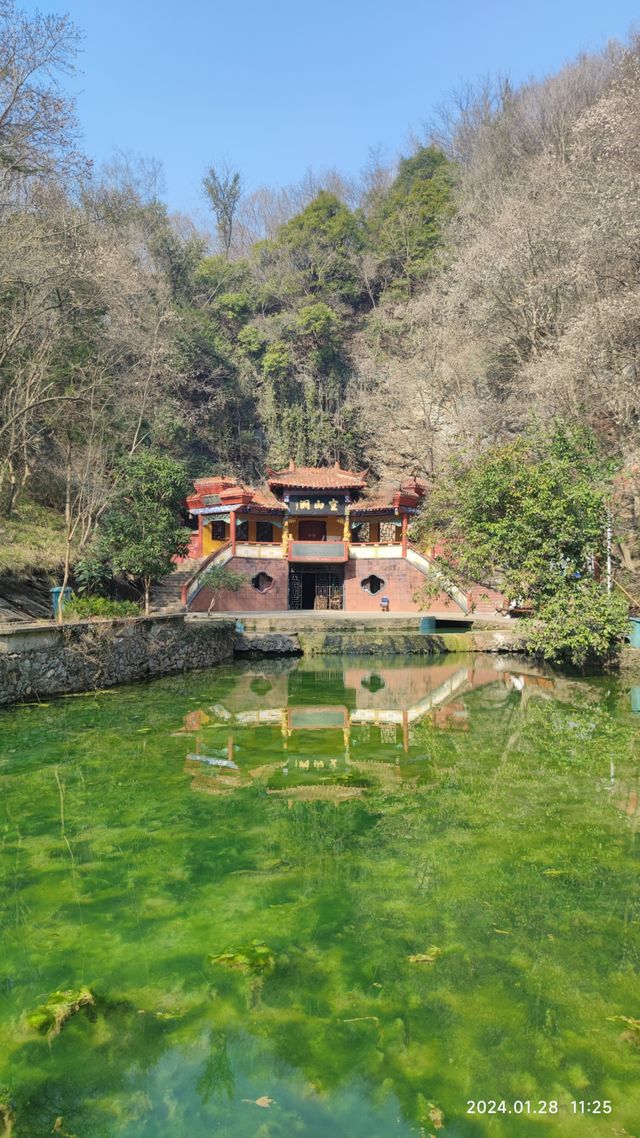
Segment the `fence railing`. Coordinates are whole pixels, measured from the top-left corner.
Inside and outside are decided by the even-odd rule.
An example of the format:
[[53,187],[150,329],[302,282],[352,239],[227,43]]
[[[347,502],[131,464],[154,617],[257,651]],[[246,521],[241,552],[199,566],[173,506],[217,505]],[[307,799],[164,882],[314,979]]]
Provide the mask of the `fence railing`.
[[402,547],[401,543],[388,543],[374,542],[372,543],[351,543],[349,550],[349,558],[354,560],[361,559],[394,559],[402,556]]
[[282,543],[237,542],[235,555],[240,558],[283,559]]
[[633,607],[640,611],[640,599],[635,597],[617,580],[613,579],[613,585],[617,587],[625,596],[629,601]]

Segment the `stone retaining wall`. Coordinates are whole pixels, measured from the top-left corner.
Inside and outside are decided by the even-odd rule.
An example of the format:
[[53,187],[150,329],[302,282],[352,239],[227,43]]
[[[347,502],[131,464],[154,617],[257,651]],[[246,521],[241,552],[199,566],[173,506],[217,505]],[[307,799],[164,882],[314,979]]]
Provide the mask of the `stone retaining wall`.
[[304,654],[317,655],[365,655],[376,656],[399,655],[429,655],[456,652],[520,653],[525,650],[522,634],[513,629],[426,634],[414,633],[344,633],[322,632],[313,634],[301,633],[297,638]]
[[459,633],[423,634],[412,632],[358,632],[328,631],[289,633],[264,633],[246,632],[236,637],[235,652],[237,656],[254,655],[335,655],[358,656],[433,655],[444,653],[476,652],[499,653],[521,653],[525,650],[522,634],[511,628],[496,630],[482,630]]
[[422,635],[414,632],[363,632],[321,631],[314,633],[248,633],[236,635],[234,621],[186,619],[182,613],[136,619],[89,621],[71,623],[20,625],[0,632],[0,706],[23,700],[114,686],[156,676],[211,667],[242,655],[431,655],[444,652],[522,652],[522,636],[512,629]]
[[21,700],[114,686],[172,673],[210,667],[233,658],[235,631],[234,622],[188,622],[182,613],[137,619],[75,622],[61,625],[21,625],[0,633],[0,706]]

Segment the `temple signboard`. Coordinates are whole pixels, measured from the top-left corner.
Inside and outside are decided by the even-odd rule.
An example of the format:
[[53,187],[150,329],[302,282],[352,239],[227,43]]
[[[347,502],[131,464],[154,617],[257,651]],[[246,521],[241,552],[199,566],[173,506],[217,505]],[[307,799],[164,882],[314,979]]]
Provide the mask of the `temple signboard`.
[[346,496],[342,496],[322,494],[307,494],[296,496],[291,495],[288,502],[289,512],[292,515],[318,516],[327,515],[344,516],[346,509]]

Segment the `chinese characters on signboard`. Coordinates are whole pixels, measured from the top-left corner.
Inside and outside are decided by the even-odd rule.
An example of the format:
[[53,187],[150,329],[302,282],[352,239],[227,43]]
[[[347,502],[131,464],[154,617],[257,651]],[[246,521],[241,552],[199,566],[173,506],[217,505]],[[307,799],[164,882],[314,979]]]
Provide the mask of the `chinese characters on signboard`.
[[345,512],[346,502],[344,497],[309,495],[298,497],[289,497],[289,514],[319,515],[329,515],[344,516]]

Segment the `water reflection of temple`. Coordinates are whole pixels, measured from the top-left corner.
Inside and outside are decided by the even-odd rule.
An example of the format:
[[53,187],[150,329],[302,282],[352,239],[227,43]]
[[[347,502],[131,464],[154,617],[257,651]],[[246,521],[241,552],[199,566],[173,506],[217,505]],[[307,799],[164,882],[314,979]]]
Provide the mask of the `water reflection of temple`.
[[532,689],[542,693],[554,683],[534,667],[475,656],[470,662],[453,657],[426,664],[422,658],[411,664],[388,662],[382,666],[358,659],[338,669],[334,659],[311,658],[277,666],[266,662],[242,670],[222,699],[186,714],[181,734],[193,735],[193,743],[185,764],[194,788],[211,794],[226,794],[257,781],[264,783],[268,794],[294,798],[339,800],[361,796],[369,785],[404,791],[412,791],[426,775],[429,757],[424,751],[424,723],[446,730],[467,730],[469,711],[464,697],[475,690],[491,705],[527,698]]

